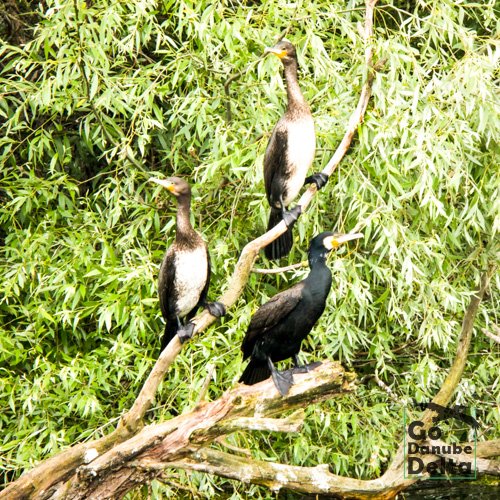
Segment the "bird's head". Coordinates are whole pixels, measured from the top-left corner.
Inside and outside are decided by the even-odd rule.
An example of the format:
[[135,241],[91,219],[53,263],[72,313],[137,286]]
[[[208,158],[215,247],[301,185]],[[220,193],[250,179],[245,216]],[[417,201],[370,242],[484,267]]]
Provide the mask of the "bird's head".
[[291,42],[284,38],[277,43],[272,47],[266,47],[264,53],[265,54],[272,53],[280,59],[284,65],[297,60],[297,55],[296,50],[294,46]]
[[176,197],[185,195],[189,195],[191,192],[189,184],[184,180],[178,177],[170,177],[165,179],[151,178],[150,181],[155,183],[165,188]]
[[309,251],[309,258],[316,258],[320,257],[325,258],[333,250],[338,248],[347,242],[364,237],[361,233],[352,233],[346,234],[327,231],[328,232],[323,232],[313,238],[310,244]]

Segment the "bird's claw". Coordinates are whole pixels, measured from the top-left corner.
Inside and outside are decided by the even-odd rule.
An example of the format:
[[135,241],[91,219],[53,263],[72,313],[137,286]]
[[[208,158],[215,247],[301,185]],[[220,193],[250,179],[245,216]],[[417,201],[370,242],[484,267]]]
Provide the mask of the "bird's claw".
[[314,183],[319,191],[319,189],[320,189],[328,182],[329,176],[321,172],[317,173],[315,173],[305,179],[304,185]]
[[302,212],[302,209],[300,205],[298,205],[293,208],[292,209],[283,211],[283,215],[282,217],[287,227],[290,227],[295,223]]
[[183,325],[177,330],[177,334],[181,343],[182,344],[183,344],[187,341],[192,338],[194,330],[195,325],[193,323],[189,322],[185,325]]
[[225,315],[226,314],[226,310],[225,306],[221,302],[215,301],[213,302],[209,302],[206,304],[206,308],[212,316],[219,318]]

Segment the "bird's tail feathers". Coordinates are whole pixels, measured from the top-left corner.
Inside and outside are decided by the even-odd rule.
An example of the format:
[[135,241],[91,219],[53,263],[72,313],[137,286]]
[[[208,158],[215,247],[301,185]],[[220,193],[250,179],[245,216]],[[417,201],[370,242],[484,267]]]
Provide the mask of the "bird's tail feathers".
[[[270,260],[275,260],[288,255],[292,247],[293,240],[292,231],[292,227],[289,227],[286,232],[281,235],[275,240],[265,247],[265,256]],[[282,210],[277,208],[271,207],[271,210],[267,229],[268,231],[282,221]]]
[[250,361],[243,372],[238,382],[248,385],[253,385],[265,380],[271,376],[271,372],[268,367],[266,361],[259,361],[251,358]]
[[176,321],[174,320],[168,320],[165,326],[164,334],[161,343],[161,353],[170,342],[177,334],[178,329],[178,325]]

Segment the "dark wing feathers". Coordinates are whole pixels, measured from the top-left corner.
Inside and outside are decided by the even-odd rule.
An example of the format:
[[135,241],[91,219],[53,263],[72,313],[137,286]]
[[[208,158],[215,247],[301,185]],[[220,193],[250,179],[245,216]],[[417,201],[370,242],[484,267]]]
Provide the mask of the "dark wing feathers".
[[242,344],[242,348],[246,358],[252,351],[253,345],[258,338],[274,327],[291,313],[298,305],[302,298],[304,282],[300,282],[290,288],[277,294],[259,308],[253,316]]
[[194,308],[196,309],[199,307],[203,307],[207,301],[208,292],[210,284],[211,276],[211,262],[210,255],[208,250],[208,246],[205,244],[206,249],[207,261],[207,277],[205,285],[200,295],[200,298],[196,307]]
[[266,150],[264,160],[264,174],[265,188],[268,201],[272,205],[278,202],[282,187],[282,182],[276,182],[276,177],[282,177],[286,175],[286,154],[288,138],[288,132],[286,128],[280,126],[281,119],[273,131]]
[[175,307],[173,299],[173,290],[175,278],[175,268],[174,263],[175,253],[174,244],[167,251],[162,262],[159,273],[158,290],[161,312],[165,320],[169,317],[175,316]]

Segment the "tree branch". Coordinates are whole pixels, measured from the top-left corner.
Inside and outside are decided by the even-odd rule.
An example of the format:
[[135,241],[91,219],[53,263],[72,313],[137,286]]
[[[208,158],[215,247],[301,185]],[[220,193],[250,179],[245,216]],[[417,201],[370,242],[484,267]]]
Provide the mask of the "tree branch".
[[[489,282],[497,266],[491,266],[481,277],[481,282],[478,291],[472,296],[471,301],[466,311],[463,322],[456,353],[455,359],[446,378],[437,395],[433,398],[432,402],[444,406],[448,404],[461,378],[466,362],[471,340],[474,321],[481,301],[489,285]],[[404,466],[404,444],[402,443],[399,447],[394,457],[391,465],[381,479],[395,484],[395,493],[401,491],[416,481],[417,479],[409,478],[402,481]],[[427,409],[420,419],[423,423],[422,429],[428,430],[432,425],[432,420],[436,413],[435,411]]]
[[297,432],[302,424],[303,414],[301,410],[285,418],[275,418],[285,412],[320,402],[354,390],[354,374],[346,373],[338,362],[326,362],[307,374],[294,374],[295,382],[286,398],[281,396],[270,379],[252,386],[238,385],[215,401],[198,405],[193,411],[163,423],[147,426],[134,436],[93,460],[90,464],[80,467],[76,475],[64,482],[54,486],[54,493],[64,490],[64,497],[71,499],[116,497],[135,487],[137,478],[146,472],[148,482],[161,471],[153,472],[147,468],[150,462],[175,461],[192,454],[221,436],[240,430],[259,430]]
[[[331,495],[338,495],[344,498],[357,499],[380,498],[392,498],[394,484],[383,479],[367,480],[360,480],[336,475],[331,473],[328,466],[324,464],[313,467],[303,467],[250,459],[246,457],[242,457],[210,448],[202,448],[191,455],[175,462],[166,463],[152,461],[137,463],[135,465],[154,470],[161,470],[168,467],[179,468],[218,475],[224,477],[250,483],[263,485],[275,491],[285,488],[301,493]],[[478,474],[500,475],[500,461],[489,460],[482,458],[478,450],[476,464]],[[423,459],[426,464],[437,459],[438,455],[426,455]],[[451,455],[456,460],[464,460],[470,458],[459,455]]]
[[[448,404],[462,376],[466,363],[471,342],[474,322],[480,304],[489,285],[490,280],[496,269],[496,266],[491,266],[481,277],[480,285],[475,295],[473,295],[464,317],[456,355],[447,377],[437,395],[433,398],[432,402],[444,406]],[[437,414],[431,410],[426,410],[422,418],[425,425],[430,425],[432,418]]]
[[[315,467],[301,467],[253,460],[209,448],[203,448],[179,460],[167,463],[159,461],[141,462],[141,467],[157,470],[167,467],[174,467],[210,473],[225,477],[263,485],[274,490],[284,488],[303,493],[338,495],[344,498],[362,499],[373,498],[391,498],[412,484],[429,476],[405,478],[403,473],[404,469],[404,451],[401,444],[390,467],[380,478],[372,480],[359,480],[331,474],[327,465],[319,465]],[[472,298],[464,317],[455,360],[443,385],[433,401],[443,405],[448,404],[463,372],[472,335],[473,324],[481,301],[488,287],[490,279],[496,268],[492,267],[482,275],[479,289]],[[478,474],[500,475],[500,461],[486,459],[500,455],[500,439],[477,443],[475,467]],[[469,461],[471,456],[458,453],[442,455],[424,454],[421,458],[425,466],[440,456],[459,462]],[[429,427],[434,413],[427,409],[422,419]],[[442,446],[447,444],[436,440],[430,440],[425,444]],[[462,449],[466,446],[474,446],[474,443],[462,443]]]
[[500,328],[496,325],[492,325],[493,329],[495,330],[497,334],[496,335],[485,328],[482,329],[483,334],[495,342],[500,344]]
[[277,267],[269,269],[252,268],[251,272],[259,274],[276,274],[285,272],[309,266],[307,261],[301,261],[301,262],[287,266],[283,267]]

